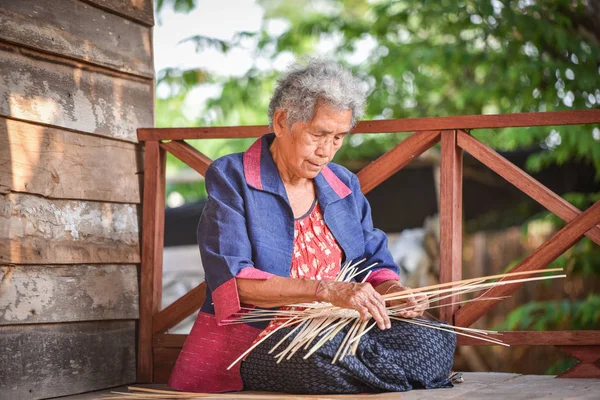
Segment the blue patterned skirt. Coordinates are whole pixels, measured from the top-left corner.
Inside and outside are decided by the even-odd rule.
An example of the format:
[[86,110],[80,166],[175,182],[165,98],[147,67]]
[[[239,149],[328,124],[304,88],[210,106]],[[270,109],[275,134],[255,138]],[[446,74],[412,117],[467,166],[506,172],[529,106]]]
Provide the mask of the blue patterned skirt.
[[[301,350],[289,359],[277,364],[273,354],[268,354],[269,350],[294,328],[283,328],[269,337],[254,350],[241,365],[241,374],[245,390],[260,391],[270,391],[299,394],[337,394],[370,393],[453,387],[449,377],[451,371],[457,336],[453,333],[392,320],[392,328],[384,331],[374,328],[361,338],[356,356],[348,356],[332,365],[331,362],[349,328],[347,327],[306,360],[302,358],[305,353]],[[285,342],[279,349],[285,348]]]

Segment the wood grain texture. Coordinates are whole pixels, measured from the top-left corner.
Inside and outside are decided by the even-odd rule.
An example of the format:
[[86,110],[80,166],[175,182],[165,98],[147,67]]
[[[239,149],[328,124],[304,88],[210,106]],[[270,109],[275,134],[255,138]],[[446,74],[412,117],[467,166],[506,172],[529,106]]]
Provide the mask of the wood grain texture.
[[[572,111],[491,115],[476,115],[449,117],[415,118],[387,120],[360,121],[354,129],[352,133],[375,133],[452,130],[457,129],[474,129],[531,126],[552,126],[559,125],[600,123],[600,110],[576,110]],[[138,137],[140,141],[151,140],[174,140],[220,138],[235,138],[256,137],[270,131],[267,125],[259,126],[215,127],[181,128],[146,128],[138,130]]]
[[140,314],[137,381],[143,383],[153,383],[153,355],[152,351],[153,329],[153,318],[160,311],[162,292],[162,264],[164,236],[164,214],[165,178],[165,152],[160,146],[158,142],[145,142],[144,174],[143,217],[142,230],[142,261],[140,281]]
[[139,141],[181,140],[192,139],[223,138],[248,138],[257,137],[270,132],[268,125],[258,125],[256,126],[241,126],[219,127],[174,128],[139,128],[137,134]]
[[[457,131],[442,131],[441,136],[440,194],[440,282],[444,283],[462,280],[462,195],[463,173],[463,156],[462,149],[457,146]],[[440,309],[440,316],[443,321],[453,324],[453,317],[459,305],[448,305],[448,304],[460,301],[460,296],[454,296],[440,301],[440,305],[447,305]]]
[[73,264],[96,263],[138,263],[140,259],[139,247],[138,214],[136,205],[62,200],[50,200],[37,196],[12,193],[0,197],[0,263],[8,264]]
[[182,348],[186,339],[188,335],[186,334],[155,334],[153,342],[153,347],[175,347]]
[[98,135],[127,141],[136,142],[136,128],[143,126],[152,126],[154,122],[153,113],[153,86],[151,82],[143,82],[105,74],[96,71],[84,69],[83,65],[35,52],[28,51],[0,43],[0,115]]
[[28,400],[46,398],[102,389],[135,382],[135,321],[103,321],[60,324],[45,324],[4,326],[0,327],[0,365],[11,367],[3,369],[0,378],[0,398],[15,400]]
[[202,282],[202,283],[190,291],[154,316],[153,323],[153,333],[155,334],[164,332],[175,326],[200,308],[204,302],[206,297],[206,282]]
[[[600,331],[596,330],[582,330],[578,331],[571,330],[567,331],[508,331],[502,332],[498,338],[507,344],[512,346],[517,345],[544,346],[550,345],[559,346],[596,345],[600,345]],[[457,336],[459,346],[489,346],[491,343],[463,336]]]
[[169,152],[195,170],[203,176],[205,175],[206,171],[212,162],[212,160],[189,144],[184,141],[173,141],[165,143],[161,143],[161,147]]
[[99,320],[134,319],[138,318],[138,290],[137,269],[136,265],[88,265],[66,266],[7,266],[0,266],[0,325],[67,322]]
[[182,348],[155,348],[153,351],[153,357],[154,361],[153,368],[153,377],[154,383],[167,383],[180,352]]
[[[458,141],[458,145],[478,160],[526,194],[563,220],[569,222],[582,212],[581,211],[556,194],[522,170],[497,153],[492,149],[463,132],[459,132]],[[585,234],[596,243],[600,245],[600,227],[596,226]]]
[[573,367],[559,375],[558,378],[593,378],[597,379],[600,378],[600,367],[597,362],[600,360],[600,345],[595,346],[558,346],[559,349],[572,357],[573,357],[580,361]]
[[425,151],[437,143],[440,139],[440,132],[416,132],[408,137],[392,149],[364,168],[357,174],[361,187],[361,191],[365,194],[369,192],[391,176],[403,168]]
[[153,4],[153,0],[79,0],[91,4],[100,8],[108,10],[122,16],[126,17],[144,24],[148,26],[154,26]]
[[152,79],[154,74],[153,67],[151,40],[152,31],[150,27],[139,24],[77,0],[32,0],[28,1],[5,1],[0,8],[0,39],[20,45],[132,74]]
[[490,115],[474,115],[443,117],[412,118],[388,120],[366,121],[360,122],[354,132],[369,133],[392,132],[405,132],[429,130],[453,130],[460,129],[464,130],[490,128],[567,125],[574,124],[588,124],[600,122],[600,110],[575,110],[571,111],[541,112]]
[[[542,245],[515,266],[508,272],[515,272],[541,269],[545,267],[572,246],[575,242],[579,240],[583,234],[593,226],[600,223],[600,201],[598,201],[587,210],[574,219]],[[497,304],[500,300],[484,300],[468,303],[456,312],[455,317],[455,325],[462,326],[469,326],[480,318],[490,309]],[[519,288],[522,284],[515,284],[511,285],[498,286],[485,291],[485,297],[501,297],[509,295]],[[502,280],[513,280],[510,278],[506,278]]]
[[154,186],[154,190],[151,194],[155,199],[154,224],[154,229],[153,250],[154,254],[153,258],[154,262],[153,271],[153,292],[152,315],[154,316],[162,309],[162,291],[163,285],[162,281],[163,273],[164,233],[165,219],[166,178],[166,154],[165,150],[159,147],[158,150],[158,161],[156,186]]
[[130,203],[140,203],[141,176],[138,172],[142,170],[142,153],[139,145],[88,135],[84,135],[62,130],[0,117],[0,165],[5,165],[0,170],[0,193],[19,192],[38,194],[47,197]]

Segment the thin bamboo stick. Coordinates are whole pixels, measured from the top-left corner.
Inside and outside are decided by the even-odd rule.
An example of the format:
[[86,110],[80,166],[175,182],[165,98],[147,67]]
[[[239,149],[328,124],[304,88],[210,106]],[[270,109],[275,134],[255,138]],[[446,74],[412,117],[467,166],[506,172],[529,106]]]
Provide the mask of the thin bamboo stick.
[[444,328],[440,326],[435,325],[418,323],[413,320],[394,317],[390,317],[392,318],[404,322],[417,325],[425,326],[427,327],[444,331],[478,339],[505,346],[510,348],[510,345],[504,343],[499,340],[490,339],[490,338],[467,334],[461,332],[457,332],[453,330]]
[[227,369],[228,370],[232,368],[236,363],[240,361],[255,348],[261,343],[280,329],[281,329],[286,326],[287,323],[285,323],[280,326],[271,332],[267,334],[264,338],[253,345],[247,350],[230,365]]
[[[259,399],[271,398],[275,399],[304,399],[308,398],[321,399],[355,399],[357,395],[298,395],[278,393],[246,393],[242,392],[228,393],[206,393],[184,392],[134,387],[129,386],[128,389],[137,393],[131,393],[111,392],[115,394],[120,394],[119,396],[101,397],[97,399],[108,400],[123,400],[134,399],[138,400],[145,399],[154,399],[158,398],[163,399],[216,399],[220,398]],[[397,398],[397,393],[384,393],[368,396],[375,398]]]
[[[359,336],[363,334],[361,333],[364,332],[366,325],[367,327],[368,321],[363,321],[360,326],[359,330],[357,331],[355,336]],[[352,355],[356,355],[356,353],[358,346],[359,342],[357,340],[353,345],[353,341],[348,342],[350,343],[348,344],[352,346],[351,349],[351,351]]]
[[302,326],[302,324],[298,324],[298,325],[281,339],[268,353],[269,354],[273,353],[283,342],[287,339],[297,330]]
[[[501,281],[488,283],[484,283],[472,286],[472,288],[477,289],[490,288],[488,287],[500,286],[519,283],[526,282],[549,279],[562,278],[567,276],[563,274],[561,275],[557,275],[541,277],[535,277],[529,278],[517,279],[506,281]],[[409,293],[410,289],[399,293],[407,293],[403,295],[393,296],[387,297],[388,300],[394,300],[403,299],[408,297],[413,293]],[[442,289],[427,293],[434,294],[452,292],[453,288],[447,289]]]
[[[335,364],[341,354],[342,350],[345,346],[346,341],[348,341],[350,337],[350,335],[348,334],[346,335],[345,335],[332,360],[332,364]],[[351,322],[351,320],[347,322]]]
[[[437,289],[439,288],[453,286],[457,284],[466,284],[477,281],[482,279],[480,276],[479,278],[475,278],[458,281],[450,282],[443,283],[419,288],[414,288],[406,289],[405,292],[410,293],[416,293],[424,291],[428,291],[432,289]],[[488,280],[500,278],[517,276],[542,273],[563,271],[563,268],[555,268],[551,269],[546,269],[525,271],[519,272],[500,274],[488,276],[485,277],[485,280]],[[392,297],[393,293],[382,296],[386,298]]]

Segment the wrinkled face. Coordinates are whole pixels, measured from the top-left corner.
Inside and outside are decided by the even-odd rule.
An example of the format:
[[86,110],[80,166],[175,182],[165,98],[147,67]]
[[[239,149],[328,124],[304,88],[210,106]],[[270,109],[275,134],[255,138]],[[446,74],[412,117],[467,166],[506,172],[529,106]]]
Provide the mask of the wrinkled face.
[[274,117],[274,128],[277,138],[278,150],[281,154],[287,173],[293,176],[311,179],[317,176],[326,164],[331,161],[343,142],[345,135],[350,131],[352,115],[352,110],[341,110],[325,105],[321,105],[317,109],[312,120],[308,122],[297,122],[293,124],[290,130],[285,121],[285,113],[280,111]]

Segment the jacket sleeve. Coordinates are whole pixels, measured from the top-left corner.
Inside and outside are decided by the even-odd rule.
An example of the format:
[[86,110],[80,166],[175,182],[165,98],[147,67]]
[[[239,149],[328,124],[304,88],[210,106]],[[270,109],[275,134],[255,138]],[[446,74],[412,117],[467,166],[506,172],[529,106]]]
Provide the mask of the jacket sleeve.
[[244,202],[240,185],[246,183],[240,180],[237,186],[233,178],[235,170],[228,174],[226,170],[218,168],[221,164],[216,160],[207,171],[205,179],[207,191],[209,196],[198,225],[197,236],[199,246],[207,284],[212,293],[217,323],[221,322],[240,310],[240,302],[235,278],[240,277],[250,279],[268,279],[273,275],[255,268],[252,258],[252,247],[248,233]]
[[365,267],[374,263],[378,263],[374,267],[360,275],[356,280],[361,281],[368,272],[369,274],[365,282],[371,283],[375,287],[387,280],[393,280],[400,281],[399,268],[395,263],[387,245],[387,237],[385,233],[373,226],[370,205],[360,189],[360,184],[357,177],[353,173],[351,183],[351,187],[358,211],[360,215],[362,229],[365,245],[365,250],[364,257],[366,260],[361,264]]

